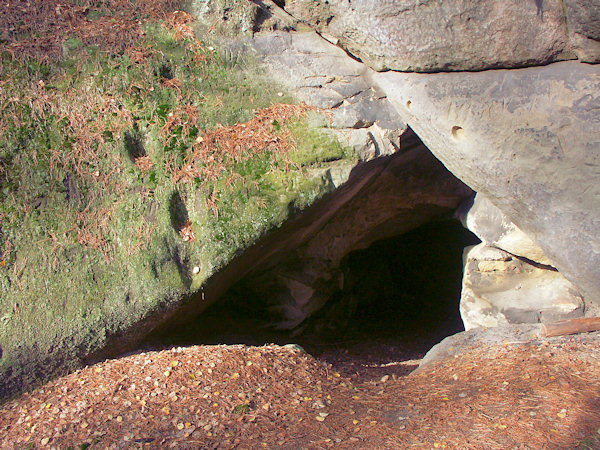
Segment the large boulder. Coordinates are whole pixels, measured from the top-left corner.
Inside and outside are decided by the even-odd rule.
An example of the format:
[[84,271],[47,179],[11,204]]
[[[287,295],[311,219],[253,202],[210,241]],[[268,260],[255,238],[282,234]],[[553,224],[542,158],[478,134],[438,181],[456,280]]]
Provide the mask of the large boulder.
[[552,264],[585,295],[589,314],[595,313],[600,297],[600,175],[600,67],[576,62],[564,62],[542,67],[469,73],[415,74],[387,72],[377,74],[373,77],[407,122],[437,157],[456,175],[478,192],[482,193],[539,246]]
[[428,351],[421,361],[417,369],[412,373],[417,373],[427,369],[436,362],[451,358],[456,358],[461,354],[483,346],[487,346],[504,345],[508,343],[515,344],[540,343],[539,339],[543,334],[543,329],[541,324],[511,324],[496,327],[486,328],[479,327],[457,333],[447,337]]
[[458,213],[459,218],[463,224],[467,228],[480,238],[486,245],[497,248],[537,263],[549,266],[551,263],[538,245],[526,234],[521,230],[498,208],[494,205],[483,194],[477,194],[474,199],[468,202],[470,206],[468,210],[462,208]]
[[465,250],[460,310],[465,328],[497,326],[508,323],[528,323],[549,322],[583,316],[586,307],[578,290],[553,267],[541,248],[535,243],[480,192],[475,198],[465,203],[457,212],[463,224],[484,242]]
[[530,264],[496,248],[482,244],[466,249],[464,259],[464,271],[460,307],[460,312],[466,330],[477,327],[493,327],[506,324],[533,323],[544,323],[583,316],[585,307],[583,300],[576,289],[558,271]]
[[426,1],[402,0],[393,2],[381,0],[291,0],[286,2],[285,8],[291,15],[312,25],[327,38],[343,47],[377,70],[386,69],[423,72],[509,68],[546,64],[560,60],[580,58],[586,61],[600,61],[599,24],[599,0],[587,1],[538,0],[534,1],[510,0],[442,0]]
[[[440,159],[458,176],[479,192],[474,205],[464,218],[465,224],[486,243],[545,266],[559,267],[574,284],[590,293],[588,312],[593,313],[594,292],[598,290],[595,273],[597,254],[588,247],[578,228],[583,227],[592,242],[597,242],[596,209],[597,174],[593,170],[599,141],[597,119],[593,112],[597,101],[598,68],[577,63],[559,63],[548,67],[463,74],[402,74],[390,72],[379,74],[351,59],[340,49],[311,33],[276,33],[253,38],[252,46],[269,72],[300,98],[328,109],[332,126],[340,128],[337,136],[357,149],[364,159],[394,151],[394,139],[384,139],[385,134],[403,127],[403,121],[408,122]],[[464,123],[448,123],[458,117],[472,124],[469,131],[479,137],[466,145]],[[562,233],[570,229],[580,248],[564,240]],[[390,100],[400,115],[401,119],[390,110]],[[584,136],[583,129],[590,129],[591,133]],[[568,151],[560,148],[570,144]],[[555,93],[547,99],[547,92]],[[578,211],[577,218],[570,213]]]

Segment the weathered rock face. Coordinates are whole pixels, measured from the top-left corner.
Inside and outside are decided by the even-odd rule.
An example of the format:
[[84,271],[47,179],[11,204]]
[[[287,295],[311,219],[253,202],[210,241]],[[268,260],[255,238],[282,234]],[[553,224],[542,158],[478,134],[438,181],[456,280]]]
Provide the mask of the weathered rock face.
[[[589,297],[591,307],[598,292],[598,201],[596,168],[600,139],[597,115],[599,68],[576,63],[559,63],[547,67],[457,74],[423,74],[375,73],[311,33],[281,34],[256,38],[252,44],[269,69],[300,98],[330,109],[332,126],[341,128],[337,135],[353,146],[367,159],[394,151],[397,140],[384,138],[407,122],[451,171],[494,203],[478,201],[479,212],[470,213],[470,226],[485,242],[536,262],[557,267]],[[311,23],[328,32],[353,16],[358,24],[352,38],[368,40],[369,20],[397,19],[409,10],[376,2],[310,2],[286,2],[286,10],[299,17],[308,13]],[[586,6],[572,3],[568,14],[578,17],[571,22],[581,25],[581,34],[594,36],[595,11],[586,17],[582,12]],[[535,8],[535,15],[548,29],[561,14],[552,1]],[[376,28],[391,46],[384,49],[386,55],[408,54],[394,38],[395,27]],[[507,3],[487,6],[489,14],[498,13],[499,8],[516,15],[514,8],[530,8],[528,3]],[[527,61],[512,47],[509,53],[521,62],[494,62],[503,66],[534,64],[551,61],[540,58]],[[481,14],[479,1],[477,7],[468,8],[463,4],[454,6],[463,16]],[[365,60],[378,68],[377,51],[369,47]],[[460,47],[447,37],[441,38],[451,50]],[[389,99],[400,114],[400,120],[389,107]],[[421,10],[418,19],[431,17]],[[509,40],[520,42],[517,35]]]
[[468,211],[464,211],[459,214],[463,225],[479,237],[487,246],[497,248],[540,264],[550,266],[551,262],[546,256],[541,248],[503,214],[502,211],[495,206],[482,194],[477,194],[473,202]]
[[585,62],[600,62],[600,0],[569,0],[564,2],[567,14],[567,23],[573,48],[579,59]]
[[[575,63],[563,63],[549,67],[467,74],[375,74],[314,34],[280,34],[256,39],[253,44],[269,68],[301,98],[330,108],[333,126],[346,127],[337,133],[343,142],[353,145],[365,159],[394,151],[397,140],[385,139],[406,121],[423,137],[430,148],[455,174],[482,193],[488,192],[502,211],[480,194],[468,216],[469,228],[487,243],[539,263],[559,267],[572,282],[592,293],[597,288],[598,253],[585,242],[597,242],[598,174],[595,170],[600,142],[598,119],[593,113],[598,101],[598,68]],[[395,105],[402,119],[390,112],[389,99]],[[567,235],[578,241],[579,248],[563,238]],[[475,137],[466,136],[466,122]],[[523,231],[514,221],[526,227]],[[546,92],[554,92],[549,99]]]
[[237,5],[226,0],[222,1],[196,0],[186,0],[182,3],[184,8],[202,21],[202,19],[206,19],[204,25],[213,27],[215,31],[221,34],[229,34],[234,35],[254,32],[253,31],[261,15],[261,8],[257,5],[250,2],[241,2]]
[[312,25],[327,38],[359,57],[374,69],[424,72],[507,68],[546,64],[560,60],[580,58],[585,61],[599,61],[600,55],[598,32],[599,1],[523,0],[498,1],[458,0],[412,1],[358,0],[290,0],[284,6],[291,15]]
[[575,288],[557,271],[532,265],[496,248],[490,247],[483,243],[465,250],[463,283],[460,310],[466,330],[476,327],[492,327],[506,324],[548,322],[584,316],[584,302]]
[[[375,241],[402,234],[434,219],[449,215],[473,191],[451,174],[422,144],[409,150],[370,162],[354,170],[344,188],[328,200],[329,204],[336,207],[336,212],[326,224],[293,252],[282,252],[246,283],[249,289],[271,293],[273,309],[280,315],[280,328],[294,328],[325,304],[335,292],[343,288],[346,281],[339,264],[350,252],[366,248]],[[347,197],[342,205],[336,197],[343,195]],[[347,192],[354,192],[350,198]]]
[[526,323],[547,322],[582,316],[585,310],[582,297],[578,290],[550,265],[551,263],[540,248],[483,195],[478,193],[468,211],[461,211],[459,215],[464,225],[484,242],[465,251],[463,280],[460,309],[465,328],[498,326],[507,323]]
[[251,35],[255,32],[263,30],[285,30],[301,28],[302,24],[283,10],[274,2],[270,0],[249,1],[227,0],[182,0],[182,8],[196,17],[199,22],[195,25],[201,29],[205,37],[210,34],[221,38],[225,36],[237,38],[244,35]]
[[562,62],[543,67],[473,73],[405,74],[389,72],[375,75],[379,85],[404,118],[432,151],[450,170],[474,189],[487,197],[539,246],[555,267],[581,290],[592,306],[600,296],[600,236],[598,232],[600,219],[600,116],[597,112],[600,107],[600,67],[574,62]]
[[246,47],[252,49],[270,75],[293,93],[295,97],[319,108],[325,109],[330,120],[327,125],[335,130],[334,135],[344,144],[354,149],[363,161],[379,156],[392,154],[399,149],[399,136],[406,128],[406,124],[382,92],[375,88],[369,75],[370,71],[362,64],[349,57],[343,50],[332,45],[313,32],[295,33],[276,32],[254,38],[246,43]]

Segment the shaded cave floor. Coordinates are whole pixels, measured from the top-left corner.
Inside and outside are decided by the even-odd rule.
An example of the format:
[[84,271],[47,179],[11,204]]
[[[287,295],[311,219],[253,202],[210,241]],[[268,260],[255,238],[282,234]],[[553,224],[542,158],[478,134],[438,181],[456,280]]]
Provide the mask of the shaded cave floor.
[[476,237],[454,220],[446,220],[427,224],[400,236],[376,242],[367,249],[351,253],[344,262],[353,278],[360,281],[353,284],[352,294],[359,299],[350,316],[342,320],[335,316],[346,306],[333,301],[326,305],[303,325],[301,332],[274,330],[270,325],[273,319],[266,304],[259,299],[248,297],[243,281],[237,285],[222,299],[186,325],[149,339],[144,346],[145,350],[202,344],[241,344],[258,346],[273,343],[281,345],[296,344],[318,359],[331,364],[334,369],[348,377],[360,377],[362,381],[379,379],[384,376],[397,377],[406,375],[416,368],[420,360],[429,349],[444,338],[464,329],[458,311],[462,273],[462,252],[464,247],[478,242]]

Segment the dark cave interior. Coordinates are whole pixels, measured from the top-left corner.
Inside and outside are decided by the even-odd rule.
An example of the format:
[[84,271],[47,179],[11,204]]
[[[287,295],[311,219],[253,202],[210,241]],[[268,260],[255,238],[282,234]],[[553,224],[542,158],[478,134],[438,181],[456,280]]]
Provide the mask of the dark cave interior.
[[152,347],[229,344],[262,345],[273,343],[282,344],[296,343],[315,356],[331,360],[341,353],[348,355],[354,352],[374,354],[381,351],[400,350],[407,358],[420,357],[433,345],[447,336],[463,330],[459,309],[462,272],[462,255],[464,247],[478,243],[478,239],[455,219],[431,222],[402,235],[375,242],[369,248],[353,252],[346,257],[343,263],[345,274],[344,290],[334,295],[326,305],[293,331],[278,331],[271,328],[272,318],[263,299],[249,296],[243,279],[234,286],[216,303],[185,325],[160,336],[154,336],[147,344]]

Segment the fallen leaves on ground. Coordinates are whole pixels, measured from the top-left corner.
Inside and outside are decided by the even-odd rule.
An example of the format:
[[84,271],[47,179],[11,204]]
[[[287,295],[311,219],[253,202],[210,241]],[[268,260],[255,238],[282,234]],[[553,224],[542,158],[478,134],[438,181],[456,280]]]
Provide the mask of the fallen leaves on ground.
[[180,3],[178,0],[107,0],[100,1],[88,0],[73,1],[64,0],[3,0],[0,9],[0,51],[9,53],[13,58],[21,60],[32,57],[45,63],[62,59],[70,42],[74,45],[95,45],[102,51],[117,52],[122,51],[134,45],[144,33],[144,25],[150,21],[164,20],[173,29],[183,37],[190,35],[190,31],[186,24],[191,20],[189,15],[176,10]]
[[[192,152],[187,156],[187,164],[173,175],[176,180],[185,180],[190,181],[197,177],[210,180],[217,180],[225,169],[227,160],[232,160],[236,163],[242,162],[270,151],[277,155],[282,155],[294,146],[292,133],[288,127],[288,122],[301,117],[309,110],[314,109],[304,103],[296,104],[287,104],[277,103],[266,108],[255,111],[255,117],[246,122],[226,127],[222,126],[209,130],[197,139],[193,146]],[[178,115],[174,115],[168,123],[162,128],[167,135],[175,122],[183,120]]]
[[49,383],[33,392],[3,405],[0,411],[0,447],[91,445],[98,448],[144,445],[153,448],[189,446],[211,448],[324,448],[333,446],[343,448],[564,448],[597,448],[600,428],[600,350],[597,339],[573,342],[571,338],[561,338],[545,344],[509,345],[473,349],[412,375],[380,377],[341,374],[332,366],[298,350],[274,345],[250,347],[240,345],[200,346],[142,353],[98,364]]

